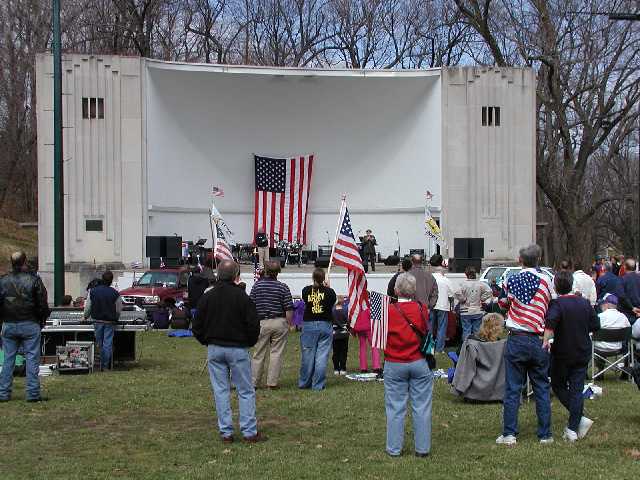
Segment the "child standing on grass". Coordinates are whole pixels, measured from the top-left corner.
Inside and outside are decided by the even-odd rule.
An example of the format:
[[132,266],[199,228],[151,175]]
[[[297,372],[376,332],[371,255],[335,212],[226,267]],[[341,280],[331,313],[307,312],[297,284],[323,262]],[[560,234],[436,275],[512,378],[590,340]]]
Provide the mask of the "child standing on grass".
[[[589,333],[600,329],[599,322],[591,303],[583,297],[571,294],[573,282],[573,277],[571,271],[560,271],[555,275],[554,282],[558,298],[551,301],[546,315],[543,348],[551,352],[551,386],[558,399],[569,412],[569,421],[563,435],[564,440],[572,442],[585,437],[594,422],[583,415],[583,390],[588,364],[592,349]],[[549,342],[553,337],[553,343]]]
[[343,296],[339,296],[336,304],[333,310],[333,354],[332,358],[334,366],[334,375],[346,375],[347,372],[346,365],[348,353],[349,333],[348,326],[348,301]]

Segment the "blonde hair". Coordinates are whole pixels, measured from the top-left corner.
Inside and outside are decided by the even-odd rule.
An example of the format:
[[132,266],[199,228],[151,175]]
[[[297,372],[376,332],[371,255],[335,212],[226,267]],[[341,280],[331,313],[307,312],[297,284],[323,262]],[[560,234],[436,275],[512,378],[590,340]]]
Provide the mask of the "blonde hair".
[[478,337],[484,341],[498,341],[504,334],[504,318],[501,314],[495,313],[489,313],[484,316],[482,322],[481,326],[478,332]]

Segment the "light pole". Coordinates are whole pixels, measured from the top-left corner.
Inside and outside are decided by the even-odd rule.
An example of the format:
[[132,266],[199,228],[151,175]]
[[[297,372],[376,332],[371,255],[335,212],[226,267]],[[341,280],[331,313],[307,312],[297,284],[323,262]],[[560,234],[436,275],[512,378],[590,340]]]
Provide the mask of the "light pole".
[[[638,106],[638,133],[639,137],[638,142],[638,186],[637,191],[638,195],[637,214],[637,228],[635,242],[634,242],[636,258],[637,262],[640,261],[640,103]],[[609,20],[616,21],[640,21],[640,13],[612,13],[608,15]]]
[[52,38],[54,77],[54,96],[53,100],[54,120],[54,163],[53,167],[54,189],[54,305],[61,305],[65,291],[64,224],[64,196],[63,173],[63,151],[62,78],[61,43],[60,12],[60,0],[53,0],[52,9],[53,39]]

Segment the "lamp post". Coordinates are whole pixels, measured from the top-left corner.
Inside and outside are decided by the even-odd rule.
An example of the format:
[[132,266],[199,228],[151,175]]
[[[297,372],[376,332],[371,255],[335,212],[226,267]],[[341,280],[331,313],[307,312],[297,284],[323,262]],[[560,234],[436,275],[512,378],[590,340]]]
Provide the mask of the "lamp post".
[[64,196],[63,173],[63,151],[62,78],[61,43],[60,12],[60,0],[52,0],[52,13],[53,35],[52,43],[53,51],[54,89],[53,107],[54,113],[54,162],[53,166],[54,188],[54,296],[54,305],[61,305],[65,290],[64,230]]
[[[636,252],[635,251],[637,263],[640,259],[640,103],[638,106],[638,122],[639,120],[638,131],[639,138],[638,145],[638,186],[637,191],[638,195],[637,214],[637,229],[635,241],[634,243]],[[616,21],[640,21],[640,13],[610,13],[608,16],[609,20]]]

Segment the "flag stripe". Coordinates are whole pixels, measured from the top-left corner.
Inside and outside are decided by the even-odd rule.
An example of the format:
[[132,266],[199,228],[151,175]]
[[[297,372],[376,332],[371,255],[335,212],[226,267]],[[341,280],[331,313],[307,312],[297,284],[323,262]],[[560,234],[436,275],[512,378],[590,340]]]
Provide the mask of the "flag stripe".
[[293,157],[290,161],[290,169],[289,180],[288,184],[289,188],[288,206],[289,220],[287,232],[288,232],[288,238],[293,238],[293,208],[292,208],[294,201],[295,170],[295,161],[296,161]]
[[300,171],[298,188],[297,195],[298,210],[297,211],[298,218],[297,219],[297,228],[296,241],[299,241],[301,234],[301,227],[303,215],[302,210],[302,199],[304,180],[305,169],[304,164],[304,157],[300,157]]

